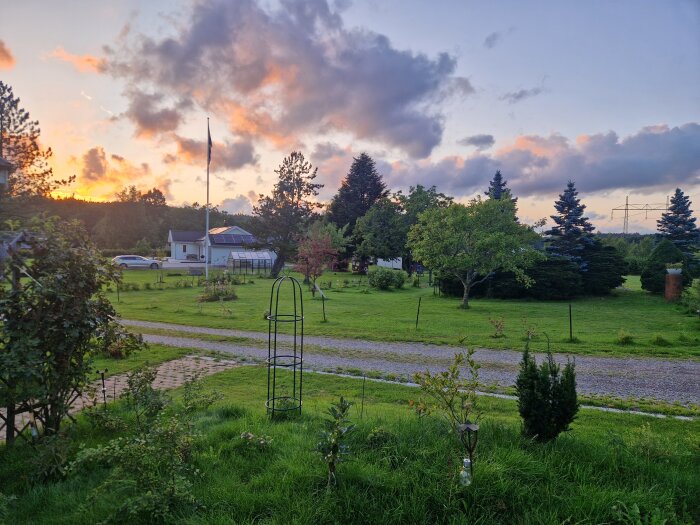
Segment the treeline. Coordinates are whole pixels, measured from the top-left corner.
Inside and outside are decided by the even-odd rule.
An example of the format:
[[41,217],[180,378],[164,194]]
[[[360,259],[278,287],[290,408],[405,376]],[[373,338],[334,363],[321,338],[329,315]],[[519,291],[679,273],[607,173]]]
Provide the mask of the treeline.
[[[160,190],[154,188],[142,194],[133,186],[121,191],[113,202],[92,202],[71,198],[55,198],[36,196],[3,200],[0,210],[0,221],[8,226],[24,224],[32,217],[41,215],[56,216],[70,220],[78,220],[105,255],[127,252],[150,255],[161,252],[165,249],[169,230],[198,230],[204,233],[205,225],[205,206],[196,203],[179,207],[166,204],[165,198]],[[210,207],[210,227],[237,225],[247,230],[251,228],[252,217],[238,214],[231,214],[216,207]]]

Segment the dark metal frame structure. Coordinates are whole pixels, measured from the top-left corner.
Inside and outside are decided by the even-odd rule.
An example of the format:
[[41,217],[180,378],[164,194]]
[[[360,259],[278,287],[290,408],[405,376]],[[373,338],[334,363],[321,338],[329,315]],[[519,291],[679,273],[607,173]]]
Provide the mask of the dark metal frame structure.
[[[303,356],[304,320],[302,290],[301,285],[296,278],[288,276],[283,276],[276,279],[272,286],[270,298],[270,306],[267,317],[268,321],[268,382],[266,407],[270,417],[274,418],[276,414],[283,414],[297,411],[301,414],[302,406]],[[278,353],[278,331],[280,323],[291,323],[293,329],[292,344],[290,350],[282,353]],[[277,373],[278,368],[291,370],[292,376],[292,384],[291,391],[282,396],[278,394]],[[279,309],[280,293],[283,288],[287,288],[292,295],[293,303],[292,312],[280,313]]]

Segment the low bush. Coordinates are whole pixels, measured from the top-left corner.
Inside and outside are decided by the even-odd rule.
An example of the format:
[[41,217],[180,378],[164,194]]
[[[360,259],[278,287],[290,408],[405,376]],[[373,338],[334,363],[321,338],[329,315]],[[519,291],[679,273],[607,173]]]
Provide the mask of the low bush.
[[623,329],[620,329],[616,338],[615,341],[618,345],[629,345],[634,343],[634,336],[630,333]]
[[652,337],[651,342],[651,344],[655,346],[659,346],[663,347],[670,346],[671,342],[660,334],[656,334]]
[[231,301],[237,299],[237,297],[234,288],[231,284],[223,283],[211,283],[205,285],[205,289],[199,297],[199,302]]
[[113,320],[99,328],[96,335],[98,352],[103,356],[118,359],[122,359],[129,356],[133,353],[147,348],[147,344],[145,343],[141,334],[134,334],[125,329],[118,321]]
[[378,267],[369,272],[368,277],[369,286],[375,288],[382,290],[386,290],[393,286],[398,289],[402,288],[408,279],[408,276],[406,272],[402,270],[393,270],[388,268]]
[[368,277],[368,282],[371,287],[376,288],[382,290],[387,290],[394,284],[393,271],[389,269],[381,267],[379,267],[369,272]]
[[555,363],[552,354],[548,351],[546,360],[538,368],[534,358],[529,354],[529,343],[526,343],[516,383],[517,400],[519,412],[523,422],[523,434],[527,437],[540,442],[547,442],[553,440],[563,431],[569,430],[569,426],[574,420],[579,408],[576,389],[575,365],[569,360],[560,376],[560,367]]

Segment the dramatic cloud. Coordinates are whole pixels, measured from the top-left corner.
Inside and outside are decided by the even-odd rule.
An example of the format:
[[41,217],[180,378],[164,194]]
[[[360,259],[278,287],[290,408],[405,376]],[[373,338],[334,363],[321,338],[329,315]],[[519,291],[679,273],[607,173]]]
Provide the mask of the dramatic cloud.
[[140,137],[152,137],[163,133],[175,131],[182,122],[182,116],[179,110],[174,108],[161,108],[159,107],[163,100],[163,96],[158,94],[149,94],[136,90],[132,90],[128,93],[130,101],[129,107],[125,114],[136,126],[136,135]]
[[495,141],[493,135],[487,134],[478,134],[476,135],[472,135],[459,140],[458,144],[465,146],[470,146],[474,147],[479,151],[487,149],[494,145]]
[[232,214],[252,214],[253,204],[248,196],[242,195],[239,194],[237,197],[224,199],[219,206],[219,208]]
[[[260,157],[256,153],[253,145],[248,139],[236,142],[214,143],[212,149],[211,172],[217,172],[227,170],[237,170],[247,165],[256,166]],[[199,141],[175,135],[174,137],[177,147],[177,155],[169,154],[164,157],[164,162],[169,163],[181,162],[191,165],[205,166],[207,157],[207,141]]]
[[9,48],[4,42],[4,41],[0,39],[0,70],[5,69],[12,69],[16,62]]
[[140,190],[145,191],[154,187],[159,188],[167,198],[172,198],[170,190],[171,180],[163,176],[154,176],[148,164],[144,163],[136,165],[119,155],[106,153],[103,147],[98,146],[90,149],[82,155],[80,159],[72,158],[70,164],[81,171],[76,183],[78,194],[85,193],[97,198],[113,198],[116,193],[127,186],[134,185]]
[[469,196],[484,190],[496,170],[500,169],[516,195],[525,197],[561,193],[569,179],[574,180],[580,192],[597,193],[625,189],[635,191],[670,191],[677,186],[686,187],[700,184],[700,123],[690,123],[671,128],[665,125],[645,127],[638,132],[622,139],[614,132],[580,136],[573,142],[559,134],[547,136],[528,135],[519,137],[511,144],[489,155],[479,152],[469,157],[451,156],[435,162],[426,160],[392,163],[387,178],[390,186],[404,188],[419,183],[425,185],[435,184],[439,190],[460,197]]
[[307,134],[336,131],[398,148],[415,158],[425,158],[442,140],[444,121],[435,104],[449,96],[465,96],[475,91],[468,79],[455,77],[456,59],[445,52],[434,57],[395,48],[386,36],[367,30],[346,28],[340,15],[324,0],[305,2],[282,1],[277,8],[264,8],[253,0],[204,0],[195,4],[188,20],[184,20],[177,34],[161,38],[127,34],[115,49],[106,48],[109,73],[130,83],[129,97],[142,92],[161,93],[172,101],[190,100],[228,122],[230,131],[237,136],[265,139],[280,147],[287,147]]
[[102,72],[105,66],[105,62],[104,59],[91,55],[77,55],[67,52],[63,47],[59,46],[49,53],[47,56],[53,58],[72,64],[78,71],[95,73]]
[[504,100],[511,104],[514,104],[526,99],[534,97],[544,92],[544,88],[540,87],[537,87],[529,89],[523,89],[516,91],[507,93],[501,96],[499,100]]

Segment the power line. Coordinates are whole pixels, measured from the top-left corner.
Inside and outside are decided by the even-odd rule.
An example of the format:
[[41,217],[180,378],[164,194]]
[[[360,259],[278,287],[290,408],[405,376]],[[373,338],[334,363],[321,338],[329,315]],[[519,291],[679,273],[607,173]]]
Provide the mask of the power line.
[[639,212],[632,215],[637,216],[644,213],[645,219],[649,219],[649,212],[660,211],[668,211],[669,200],[667,196],[665,204],[653,203],[637,204],[629,203],[629,195],[626,198],[625,204],[612,209],[611,214],[611,220],[613,219],[615,211],[624,211],[623,233],[628,233],[630,212]]

